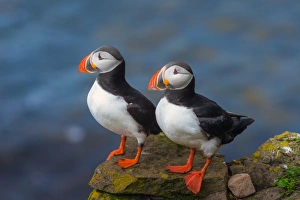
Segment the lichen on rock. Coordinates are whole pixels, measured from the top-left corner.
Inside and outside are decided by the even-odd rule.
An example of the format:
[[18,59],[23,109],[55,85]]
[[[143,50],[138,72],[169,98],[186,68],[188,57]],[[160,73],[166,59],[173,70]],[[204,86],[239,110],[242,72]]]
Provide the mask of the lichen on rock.
[[[206,200],[225,199],[236,199],[227,189],[228,174],[231,176],[237,174],[244,173],[249,174],[256,191],[253,195],[242,198],[248,200],[254,200],[258,199],[263,200],[276,199],[280,199],[282,189],[278,187],[274,187],[274,182],[284,166],[288,166],[289,164],[300,165],[300,134],[289,132],[284,133],[271,138],[261,145],[255,153],[250,157],[244,157],[225,164],[223,155],[215,154],[203,180],[201,191],[195,195],[187,189],[183,178],[184,174],[169,173],[165,168],[168,165],[184,165],[189,155],[189,149],[171,142],[165,135],[151,136],[147,140],[148,142],[142,153],[141,159],[138,164],[127,169],[122,169],[116,165],[116,161],[125,157],[130,158],[135,156],[137,143],[134,139],[129,139],[126,144],[126,153],[122,156],[116,156],[98,166],[89,184],[95,189],[90,195],[88,200],[109,200],[120,199],[125,200],[130,199],[134,200],[163,199],[181,199],[194,200],[201,199]],[[200,151],[195,156],[193,170],[198,170],[202,168],[205,162],[205,158]],[[291,194],[291,199],[300,199],[300,194],[295,193]]]
[[300,141],[296,138],[300,138],[300,134],[286,131],[287,132],[285,132],[270,139],[260,146],[258,150],[254,153],[252,157],[253,157],[254,161],[263,161],[266,157],[270,159],[269,162],[273,165],[276,163],[285,163],[285,162],[289,163],[293,161],[294,160],[292,160],[294,156],[299,156],[300,148]]
[[[232,175],[240,173],[247,173],[249,174],[257,192],[253,195],[247,199],[268,199],[263,197],[264,192],[268,191],[273,193],[268,195],[276,197],[281,189],[273,186],[276,180],[278,175],[282,169],[282,167],[286,166],[289,164],[295,165],[299,165],[300,145],[300,134],[287,131],[272,138],[271,138],[261,145],[255,153],[251,157],[247,158],[243,158],[238,160],[232,161],[228,164],[230,173]],[[299,200],[300,199],[300,195],[298,195]]]
[[[160,197],[166,199],[204,199],[208,197],[212,194],[222,195],[226,198],[228,170],[224,160],[224,156],[218,154],[213,158],[205,176],[200,193],[195,195],[187,189],[183,178],[185,174],[179,174],[167,172],[165,167],[170,164],[173,165],[184,165],[188,159],[189,153],[189,149],[178,145],[172,142],[166,137],[163,134],[158,136],[150,136],[146,146],[143,151],[141,158],[138,164],[127,169],[122,169],[115,164],[117,160],[126,157],[135,157],[135,152],[133,146],[136,146],[136,141],[129,139],[126,144],[126,152],[124,156],[116,156],[98,166],[90,182],[91,186],[97,190],[92,193],[102,194],[101,193],[117,195],[132,195],[153,196]],[[195,155],[194,169],[198,170],[202,168],[205,162],[205,158],[200,151]]]

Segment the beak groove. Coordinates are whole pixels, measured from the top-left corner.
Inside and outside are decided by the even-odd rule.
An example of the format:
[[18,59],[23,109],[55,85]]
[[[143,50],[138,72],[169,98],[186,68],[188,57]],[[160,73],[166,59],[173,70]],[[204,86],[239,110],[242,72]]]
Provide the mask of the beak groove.
[[166,85],[163,83],[168,82],[168,81],[163,78],[164,70],[165,72],[165,67],[160,70],[156,72],[150,80],[150,81],[148,85],[148,90],[164,90],[166,89]]

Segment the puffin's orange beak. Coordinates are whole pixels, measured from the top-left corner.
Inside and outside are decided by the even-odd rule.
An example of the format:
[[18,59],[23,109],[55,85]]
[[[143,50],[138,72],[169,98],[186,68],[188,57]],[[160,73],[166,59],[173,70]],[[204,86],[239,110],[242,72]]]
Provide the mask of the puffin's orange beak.
[[168,80],[164,79],[164,73],[166,69],[164,66],[162,69],[156,72],[150,80],[149,84],[148,85],[148,90],[163,90],[167,89],[166,84],[169,84]]
[[88,55],[82,59],[78,67],[78,72],[81,73],[94,73],[98,71],[97,67],[92,65],[91,61],[90,60],[91,55],[93,55],[93,53],[92,53]]
[[86,68],[86,62],[90,55],[89,55],[85,57],[81,60],[81,61],[78,67],[78,72],[81,73],[89,73]]

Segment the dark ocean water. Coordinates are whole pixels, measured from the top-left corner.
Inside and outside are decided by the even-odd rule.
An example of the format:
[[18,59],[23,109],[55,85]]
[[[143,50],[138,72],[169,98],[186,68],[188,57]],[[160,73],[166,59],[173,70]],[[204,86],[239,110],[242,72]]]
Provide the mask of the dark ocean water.
[[257,121],[231,144],[221,148],[219,152],[225,154],[227,160],[251,155],[265,140],[286,130],[299,132],[300,90],[300,20],[300,1],[294,1],[188,1],[76,1],[33,1],[2,0],[0,10],[0,185],[0,199],[86,199],[91,190],[87,184],[97,165],[104,160],[110,151],[119,145],[119,136],[104,129],[93,119],[86,105],[86,96],[97,75],[77,74],[77,66],[83,57],[102,45],[113,45],[121,52],[126,61],[127,67],[126,77],[129,83],[140,91],[156,104],[163,94],[159,92],[147,91],[148,81],[154,73],[169,61],[180,60],[187,62],[193,69],[196,79],[196,91],[212,99],[227,110],[251,116]]

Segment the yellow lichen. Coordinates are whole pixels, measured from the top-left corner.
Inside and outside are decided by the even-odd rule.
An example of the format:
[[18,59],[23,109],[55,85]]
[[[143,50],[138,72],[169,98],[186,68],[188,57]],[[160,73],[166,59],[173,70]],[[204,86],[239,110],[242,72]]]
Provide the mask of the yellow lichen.
[[291,133],[289,131],[285,131],[285,132],[279,135],[277,135],[276,134],[275,139],[280,140],[285,139],[283,138],[288,138],[289,137]]
[[272,141],[273,142],[269,141],[271,142],[268,142],[262,145],[259,149],[267,151],[273,151],[278,149],[278,148],[277,144]]
[[91,185],[98,182],[101,177],[100,174],[96,173],[92,176],[92,177],[89,183]]
[[111,179],[113,182],[114,187],[115,185],[114,190],[117,191],[121,191],[123,190],[129,185],[137,180],[136,178],[127,174],[123,174],[122,176],[118,176],[114,178],[111,178]]
[[280,147],[289,146],[289,142],[287,141],[283,141],[279,143],[279,145]]
[[258,151],[260,150],[256,151],[253,155],[254,158],[259,158],[260,155],[260,151]]
[[162,132],[161,133],[160,132],[158,136],[162,137],[166,137]]
[[275,139],[280,140],[295,140],[293,139],[299,137],[299,136],[296,132],[292,132],[286,131],[285,132],[279,135],[275,136]]
[[169,175],[162,172],[160,172],[160,174],[163,179],[167,179],[169,176]]
[[276,158],[280,158],[283,154],[279,151],[277,151],[276,154]]
[[95,188],[91,193],[88,198],[88,200],[94,200],[98,199],[100,194],[98,192]]
[[280,166],[274,166],[276,167],[271,167],[270,166],[269,171],[272,172],[278,173],[282,168]]

